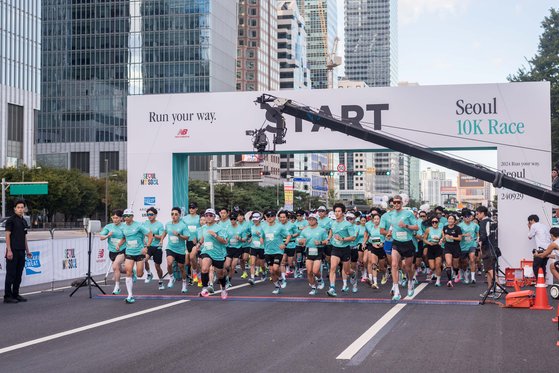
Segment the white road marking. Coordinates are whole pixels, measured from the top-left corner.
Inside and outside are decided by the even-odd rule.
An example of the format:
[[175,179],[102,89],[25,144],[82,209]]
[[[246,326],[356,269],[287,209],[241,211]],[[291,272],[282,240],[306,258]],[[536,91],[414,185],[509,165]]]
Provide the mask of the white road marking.
[[[397,304],[392,308],[376,322],[337,357],[338,360],[349,360],[375,336],[386,325],[403,309],[405,308],[406,304]],[[423,283],[416,288],[413,296],[407,296],[403,298],[408,300],[412,299],[429,284]]]
[[66,336],[78,333],[99,327],[121,321],[127,319],[161,310],[191,301],[189,300],[181,300],[175,302],[155,307],[129,314],[99,322],[87,325],[81,327],[58,333],[10,346],[0,349],[0,355],[12,351],[60,338]]

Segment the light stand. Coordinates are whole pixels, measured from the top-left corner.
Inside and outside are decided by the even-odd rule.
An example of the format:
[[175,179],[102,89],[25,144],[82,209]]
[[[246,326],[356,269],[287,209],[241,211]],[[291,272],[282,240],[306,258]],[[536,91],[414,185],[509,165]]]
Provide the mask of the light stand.
[[69,296],[71,297],[76,292],[83,286],[87,286],[89,289],[89,298],[92,299],[92,285],[98,288],[101,293],[106,294],[100,286],[94,280],[91,275],[91,262],[92,244],[92,240],[93,234],[101,231],[101,222],[98,220],[88,220],[86,228],[86,231],[88,235],[88,270],[86,276],[83,280],[77,287]]

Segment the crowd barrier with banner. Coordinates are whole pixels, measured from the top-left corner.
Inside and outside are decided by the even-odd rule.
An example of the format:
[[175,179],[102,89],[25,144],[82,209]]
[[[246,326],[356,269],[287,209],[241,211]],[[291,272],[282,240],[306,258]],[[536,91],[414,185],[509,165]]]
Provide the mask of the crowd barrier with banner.
[[[49,283],[62,280],[69,280],[84,277],[87,273],[89,237],[81,237],[79,238],[42,240],[40,241],[30,241],[28,244],[33,257],[26,260],[26,265],[23,273],[22,286],[26,286]],[[107,246],[105,242],[101,243],[99,237],[92,237],[92,244],[91,267],[92,276],[105,274],[110,262]],[[0,290],[3,290],[5,285],[6,265],[6,260],[4,256],[6,248],[5,242],[1,242],[0,247],[2,255],[0,259]]]

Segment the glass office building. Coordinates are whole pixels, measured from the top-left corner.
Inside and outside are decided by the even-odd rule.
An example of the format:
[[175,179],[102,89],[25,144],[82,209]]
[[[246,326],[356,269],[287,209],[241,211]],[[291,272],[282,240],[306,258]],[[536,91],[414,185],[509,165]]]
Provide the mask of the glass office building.
[[38,120],[38,112],[40,108],[41,26],[41,5],[39,1],[27,0],[10,1],[0,0],[0,150],[0,167],[18,167],[22,165],[33,166],[34,155],[33,136]]
[[42,0],[43,27],[42,110],[36,135],[37,163],[45,165],[66,168],[75,168],[95,176],[103,175],[107,171],[126,168],[126,151],[127,129],[126,123],[127,95],[220,91],[235,90],[236,24],[236,2],[204,0],[94,0],[85,1]]

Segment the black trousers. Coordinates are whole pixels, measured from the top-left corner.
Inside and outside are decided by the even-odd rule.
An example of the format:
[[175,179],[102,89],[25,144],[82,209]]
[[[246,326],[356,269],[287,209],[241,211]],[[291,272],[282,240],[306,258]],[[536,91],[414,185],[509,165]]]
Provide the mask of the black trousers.
[[539,268],[543,268],[544,279],[546,276],[547,271],[546,269],[548,261],[548,257],[544,258],[534,257],[533,260],[533,269],[536,279],[537,277]]
[[13,297],[17,297],[19,294],[20,285],[22,280],[22,273],[25,266],[26,254],[25,250],[12,250],[13,256],[12,260],[6,259],[6,266],[5,289],[5,298]]

